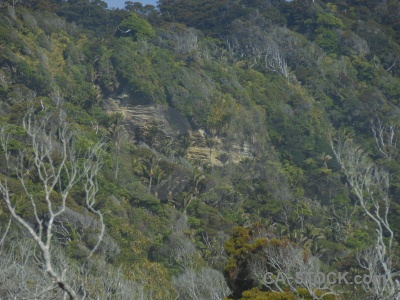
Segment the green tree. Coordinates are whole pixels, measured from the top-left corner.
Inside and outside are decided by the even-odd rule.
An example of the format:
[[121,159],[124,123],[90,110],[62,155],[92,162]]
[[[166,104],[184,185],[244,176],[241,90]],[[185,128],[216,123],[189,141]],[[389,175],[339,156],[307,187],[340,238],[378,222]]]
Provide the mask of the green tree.
[[119,28],[120,31],[122,35],[128,35],[133,36],[135,40],[148,40],[154,38],[156,34],[150,23],[145,20],[141,18],[136,14],[132,13],[120,23]]

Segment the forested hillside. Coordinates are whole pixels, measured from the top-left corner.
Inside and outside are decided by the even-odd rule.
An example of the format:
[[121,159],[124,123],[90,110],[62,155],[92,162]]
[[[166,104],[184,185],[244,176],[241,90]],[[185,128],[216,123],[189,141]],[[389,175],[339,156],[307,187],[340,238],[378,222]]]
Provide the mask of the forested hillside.
[[2,0],[0,8],[0,299],[188,299],[295,300],[372,299],[387,300],[400,299],[399,257],[400,251],[400,159],[397,145],[400,133],[400,2],[396,0],[234,0],[160,0],[158,7],[127,1],[125,10],[111,9],[102,0]]

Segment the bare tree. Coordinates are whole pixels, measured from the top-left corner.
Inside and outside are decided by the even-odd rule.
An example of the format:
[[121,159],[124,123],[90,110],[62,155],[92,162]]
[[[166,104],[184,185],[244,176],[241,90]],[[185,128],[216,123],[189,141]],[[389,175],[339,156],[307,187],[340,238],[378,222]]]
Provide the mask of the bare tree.
[[[4,241],[7,235],[10,228],[11,223],[12,221],[12,217],[10,217],[7,225],[6,228],[0,227],[0,247],[2,247],[4,243]],[[1,226],[1,222],[0,224]]]
[[196,250],[196,248],[191,241],[185,234],[189,227],[188,220],[187,216],[175,210],[171,215],[171,222],[170,227],[171,233],[166,241],[160,248],[157,252],[160,256],[164,257],[169,260],[171,264],[175,264],[180,270],[191,269],[196,269],[198,266],[198,262],[199,254]]
[[338,241],[342,242],[346,241],[350,233],[352,226],[352,219],[357,210],[357,206],[350,205],[352,203],[347,203],[344,205],[336,205],[332,200],[330,205],[322,208],[326,211],[326,217],[330,223],[330,227],[335,236]]
[[236,21],[235,26],[239,28],[235,33],[227,37],[226,44],[230,58],[235,61],[245,59],[247,60],[247,67],[250,68],[257,66],[262,59],[262,57],[265,52],[266,45],[268,44],[268,38],[264,31],[257,26],[244,23],[240,21]]
[[398,151],[397,146],[397,140],[395,136],[396,125],[385,126],[381,120],[378,117],[376,123],[373,121],[370,122],[372,131],[375,141],[377,148],[383,156],[387,159],[395,159]]
[[[283,241],[279,244],[271,243],[264,247],[261,255],[254,256],[250,264],[250,271],[254,279],[260,284],[273,291],[283,292],[286,285],[292,292],[297,293],[298,286],[306,289],[311,297],[316,300],[321,299],[328,295],[337,295],[333,288],[333,284],[323,278],[319,278],[318,275],[323,275],[320,260],[300,247],[294,245],[288,241]],[[275,280],[272,280],[271,275],[277,276]]]
[[282,76],[286,78],[289,83],[291,76],[286,60],[283,57],[280,50],[278,45],[273,41],[271,40],[266,49],[264,57],[265,67],[270,70],[270,71],[275,72]]
[[387,171],[376,166],[371,162],[367,154],[361,149],[356,146],[351,138],[346,138],[340,137],[331,141],[331,146],[337,160],[347,178],[349,184],[355,194],[364,213],[375,224],[376,238],[376,244],[372,246],[370,250],[359,256],[359,260],[361,267],[365,268],[370,276],[383,276],[384,280],[378,281],[374,281],[369,285],[363,287],[371,294],[377,298],[382,299],[400,299],[400,283],[394,278],[400,274],[394,270],[393,259],[393,250],[394,234],[389,222],[388,218],[390,206],[389,187],[389,175]]
[[229,289],[222,274],[214,269],[206,268],[201,268],[201,256],[192,242],[185,234],[189,228],[187,215],[176,211],[171,216],[170,230],[172,231],[165,244],[159,249],[159,254],[168,259],[172,263],[176,264],[181,273],[173,278],[173,286],[178,294],[175,300],[194,299],[201,300],[216,299],[222,299],[230,293]]
[[[103,260],[92,260],[84,266],[80,266],[67,258],[63,249],[60,245],[54,244],[51,254],[53,263],[58,272],[63,275],[63,279],[68,278],[73,289],[79,292],[80,299],[117,299],[121,300],[140,299],[156,299],[154,289],[150,284],[141,278],[136,278],[132,271],[129,280],[120,268],[115,268],[108,264]],[[0,248],[0,299],[11,299],[15,300],[24,299],[35,299],[39,300],[60,299],[66,299],[66,295],[62,290],[58,288],[50,277],[46,275],[46,269],[42,259],[37,256],[39,250],[34,240],[26,240],[8,238],[7,243],[7,251]],[[167,292],[162,295],[167,299],[171,299],[174,297]]]
[[273,35],[274,34],[268,34],[258,26],[242,26],[244,25],[239,23],[241,29],[236,33],[227,39],[226,44],[230,58],[235,61],[239,59],[247,59],[248,63],[247,62],[248,69],[263,63],[267,69],[280,75],[286,78],[288,83],[296,78],[291,73],[283,54]]
[[55,291],[53,282],[47,276],[43,276],[45,272],[40,263],[35,256],[35,252],[34,241],[18,239],[10,241],[7,245],[7,251],[2,247],[0,250],[0,299],[48,299],[56,297],[61,297],[59,289]]
[[225,263],[227,259],[227,255],[224,248],[224,243],[226,240],[226,235],[221,231],[218,235],[210,240],[210,239],[207,233],[202,233],[202,238],[204,243],[206,247],[203,253],[206,257],[208,262],[208,265],[213,266],[218,265],[223,266]]
[[186,269],[184,273],[173,279],[173,283],[179,294],[177,299],[210,300],[220,300],[229,295],[230,291],[222,273],[216,270],[209,268],[204,268],[197,272],[193,269]]
[[[42,255],[45,270],[55,284],[72,299],[78,299],[77,293],[64,277],[63,272],[59,272],[54,264],[51,252],[55,223],[60,216],[67,210],[67,198],[72,188],[78,184],[83,182],[86,204],[89,210],[98,216],[102,224],[98,240],[88,257],[90,257],[100,244],[105,229],[101,212],[94,207],[97,188],[96,176],[101,166],[101,162],[98,153],[103,144],[99,143],[83,154],[78,153],[73,143],[73,136],[69,128],[64,111],[60,110],[57,116],[46,111],[43,117],[38,117],[30,110],[23,119],[23,126],[27,136],[25,149],[21,150],[17,158],[13,157],[9,151],[8,146],[11,136],[5,127],[0,129],[0,141],[5,157],[8,172],[15,172],[20,184],[19,189],[24,192],[26,201],[30,204],[33,216],[28,219],[22,214],[18,202],[14,201],[15,185],[9,185],[7,176],[0,184],[0,192],[8,210],[14,220],[27,231],[29,236],[35,241]],[[42,190],[40,196],[34,192],[29,174],[33,168],[38,182]],[[32,165],[26,163],[30,155]]]

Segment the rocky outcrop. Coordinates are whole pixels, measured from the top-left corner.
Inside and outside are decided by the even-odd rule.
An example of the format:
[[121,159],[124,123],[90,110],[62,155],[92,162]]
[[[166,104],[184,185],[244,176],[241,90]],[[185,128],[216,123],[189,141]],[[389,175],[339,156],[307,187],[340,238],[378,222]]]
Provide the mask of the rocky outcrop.
[[244,158],[253,156],[253,152],[251,146],[246,142],[241,144],[232,142],[228,143],[224,138],[216,137],[208,137],[203,129],[193,129],[187,119],[179,113],[176,109],[157,105],[130,105],[128,95],[122,95],[117,98],[110,98],[106,100],[103,107],[110,114],[120,113],[123,117],[121,124],[125,129],[132,139],[138,142],[143,142],[158,150],[167,141],[179,141],[179,137],[186,136],[188,139],[188,148],[186,152],[186,158],[190,161],[198,161],[202,163],[220,166],[229,161],[235,163],[239,163]]
[[[192,144],[187,153],[187,158],[190,160],[196,160],[218,166],[221,166],[225,163],[229,161],[235,163],[240,162],[243,158],[248,157],[246,158],[253,157],[251,149],[246,142],[242,145],[235,143],[228,143],[224,138],[216,137],[208,138],[203,130],[190,131],[190,137]],[[211,143],[206,140],[211,139],[212,141]]]
[[174,135],[173,131],[168,121],[165,116],[165,110],[161,106],[153,105],[139,105],[133,106],[129,105],[127,97],[122,96],[118,98],[110,98],[105,102],[104,107],[108,114],[113,114],[118,113],[123,116],[122,125],[132,139],[149,144],[156,147],[163,140],[172,139]]

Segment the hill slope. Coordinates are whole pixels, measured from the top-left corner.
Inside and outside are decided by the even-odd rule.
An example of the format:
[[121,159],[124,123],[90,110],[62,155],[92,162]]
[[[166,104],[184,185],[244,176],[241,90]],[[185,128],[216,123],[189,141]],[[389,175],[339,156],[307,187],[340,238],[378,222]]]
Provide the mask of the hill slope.
[[[35,1],[21,3],[2,1],[0,14],[0,113],[2,149],[0,219],[1,269],[7,271],[0,275],[0,299],[23,298],[29,295],[42,299],[61,298],[65,292],[72,298],[127,299],[342,299],[366,298],[393,299],[398,296],[396,256],[400,229],[398,193],[400,168],[397,148],[400,83],[398,1],[255,1],[162,0],[157,8],[129,2],[125,10],[108,10],[103,1]],[[349,277],[381,275],[387,281],[355,285],[313,280],[293,281],[300,272],[347,273]],[[266,278],[271,274],[286,278],[281,282]]]

